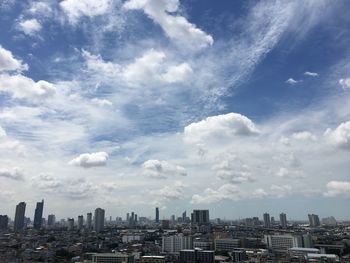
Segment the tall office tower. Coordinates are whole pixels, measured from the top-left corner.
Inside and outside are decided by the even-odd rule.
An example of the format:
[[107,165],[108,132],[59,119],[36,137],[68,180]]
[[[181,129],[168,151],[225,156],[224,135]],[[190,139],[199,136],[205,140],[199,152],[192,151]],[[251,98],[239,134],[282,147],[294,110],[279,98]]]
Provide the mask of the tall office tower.
[[104,228],[105,214],[105,210],[100,208],[98,208],[95,210],[94,219],[94,230],[98,233],[100,233]]
[[192,224],[197,225],[206,225],[210,223],[209,214],[209,210],[193,210],[193,214],[192,212],[191,217]]
[[47,225],[49,226],[53,226],[55,223],[55,215],[51,214],[47,216],[49,217],[48,218]]
[[269,227],[271,226],[270,217],[271,216],[267,213],[264,213],[263,215],[264,227],[268,228]]
[[41,228],[42,224],[42,219],[44,203],[44,200],[41,201],[43,202],[37,202],[36,209],[35,208],[34,223],[34,228],[38,230]]
[[26,204],[25,202],[20,202],[16,207],[15,219],[14,224],[14,231],[20,231],[24,229],[25,214]]
[[6,215],[0,215],[0,229],[3,230],[7,229],[8,227],[8,216]]
[[88,230],[91,230],[92,226],[92,213],[87,213],[87,215],[86,226]]
[[280,216],[280,224],[282,228],[287,228],[287,218],[285,213],[281,213]]
[[126,221],[129,222],[130,218],[130,214],[128,212],[126,216]]
[[138,220],[138,216],[139,215],[135,214],[134,218],[135,224]]
[[176,216],[174,215],[172,215],[171,218],[171,222],[174,223],[175,223],[176,219],[175,221]]
[[68,231],[70,231],[74,230],[74,218],[68,218]]
[[182,222],[186,222],[186,212],[185,210],[182,214]]
[[131,221],[133,221],[134,223],[135,219],[135,213],[133,211],[131,214]]
[[315,214],[308,214],[309,221],[310,225],[310,227],[316,227],[320,226],[320,223],[319,216]]
[[155,222],[158,223],[159,223],[159,209],[160,208],[156,207],[155,212]]
[[81,216],[78,216],[78,226],[77,224],[78,230],[79,230],[83,229],[83,225],[84,221],[83,215],[79,215]]

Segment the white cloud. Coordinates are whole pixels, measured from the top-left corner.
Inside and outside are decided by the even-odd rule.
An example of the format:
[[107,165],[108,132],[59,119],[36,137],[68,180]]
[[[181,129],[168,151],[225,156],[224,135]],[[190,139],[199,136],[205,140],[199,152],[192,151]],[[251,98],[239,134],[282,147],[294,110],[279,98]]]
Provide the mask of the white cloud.
[[329,129],[326,130],[325,135],[333,145],[337,146],[337,147],[345,149],[350,150],[350,121],[348,121],[340,124],[335,130]]
[[43,80],[36,82],[29,78],[22,75],[12,75],[2,74],[0,77],[0,90],[11,94],[13,98],[24,99],[40,99],[49,97],[56,93],[56,89],[53,84]]
[[136,9],[141,9],[156,23],[160,25],[168,37],[178,43],[180,43],[191,49],[199,49],[204,48],[213,44],[213,39],[212,37],[196,27],[195,25],[190,23],[185,17],[178,15],[174,15],[170,14],[178,11],[179,7],[179,0],[130,0],[124,4],[124,8],[129,10]]
[[96,167],[101,166],[105,166],[107,162],[109,156],[108,155],[106,152],[97,152],[95,153],[88,153],[80,154],[80,155],[69,162],[69,165],[80,166],[86,168]]
[[42,27],[40,23],[37,19],[31,19],[27,20],[21,21],[18,23],[18,29],[27,35],[32,36],[33,36],[39,31],[43,28]]
[[318,77],[319,75],[319,74],[315,72],[311,72],[307,71],[303,73],[305,74],[304,75],[312,77]]
[[18,168],[14,167],[16,168],[7,169],[9,168],[0,168],[0,177],[3,177],[15,180],[24,180],[22,171]]
[[0,72],[3,71],[24,71],[28,69],[28,65],[23,63],[21,60],[16,59],[10,51],[5,49],[0,45]]
[[204,190],[203,194],[196,194],[192,196],[191,204],[208,204],[220,202],[226,200],[238,201],[238,200],[242,199],[242,194],[240,190],[236,185],[229,184],[225,184],[221,186],[216,190],[212,189],[213,188],[208,188]]
[[0,138],[3,138],[7,136],[7,134],[5,130],[0,126]]
[[161,201],[175,200],[184,198],[184,188],[185,188],[184,184],[180,181],[176,181],[173,185],[169,186],[167,185],[157,190],[152,190],[151,189],[150,194],[161,198]]
[[108,77],[115,77],[120,74],[121,69],[120,65],[113,63],[109,61],[107,62],[102,59],[100,55],[94,55],[89,52],[85,50],[82,50],[82,55],[85,60],[88,70],[95,72],[99,74],[103,74],[103,76]]
[[316,141],[317,139],[317,137],[310,132],[308,131],[303,131],[301,132],[297,132],[292,134],[292,136],[294,139],[301,140],[307,140]]
[[256,135],[260,133],[260,132],[252,121],[247,117],[237,113],[227,113],[229,114],[220,115],[209,117],[199,122],[192,123],[184,128],[184,138],[186,142],[204,142],[209,139],[225,140],[235,135],[240,136],[247,136]]
[[193,71],[189,64],[185,63],[182,63],[182,64],[174,66],[170,66],[165,73],[162,74],[160,78],[165,82],[168,83],[172,83],[181,82],[187,79],[193,72]]
[[102,107],[107,106],[111,106],[114,104],[109,100],[105,99],[93,98],[91,101],[95,104]]
[[78,0],[80,1],[72,0],[65,0],[60,2],[60,4],[61,8],[65,11],[71,24],[76,24],[81,16],[85,16],[92,17],[102,15],[110,11],[111,5],[111,0]]
[[142,164],[143,174],[149,177],[156,178],[167,178],[170,176],[187,176],[187,172],[185,168],[181,166],[172,164],[166,161],[154,160],[155,159],[146,161]]
[[290,79],[286,80],[286,83],[292,85],[296,84],[300,82],[299,80],[296,80],[292,78],[288,78]]
[[346,79],[341,79],[339,80],[339,84],[341,85],[344,90],[349,89],[350,89],[350,78],[344,78]]
[[344,196],[350,196],[350,182],[342,181],[331,181],[326,184],[327,192],[324,193],[324,195],[329,197]]

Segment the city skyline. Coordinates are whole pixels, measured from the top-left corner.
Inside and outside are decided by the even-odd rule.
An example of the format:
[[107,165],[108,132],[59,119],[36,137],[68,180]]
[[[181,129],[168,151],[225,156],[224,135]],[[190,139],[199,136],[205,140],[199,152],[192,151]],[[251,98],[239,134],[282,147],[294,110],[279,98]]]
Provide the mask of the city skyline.
[[[1,202],[0,213],[14,219],[16,205],[25,201],[25,214],[34,220],[35,208],[38,201],[38,218],[43,211],[43,218],[53,213],[57,219],[83,215],[84,219],[98,207],[103,208],[107,216],[122,217],[133,211],[139,216],[155,217],[155,207],[159,207],[160,219],[198,209],[210,210],[211,217],[235,219],[258,216],[268,213],[278,221],[280,213],[285,213],[288,219],[308,220],[308,214],[325,218],[333,216],[338,220],[350,220],[350,179],[349,175],[350,147],[350,36],[349,1],[343,0],[330,4],[328,0],[308,1],[235,1],[123,0],[40,0],[12,1],[0,1],[0,196]],[[42,208],[39,200],[46,200]]]

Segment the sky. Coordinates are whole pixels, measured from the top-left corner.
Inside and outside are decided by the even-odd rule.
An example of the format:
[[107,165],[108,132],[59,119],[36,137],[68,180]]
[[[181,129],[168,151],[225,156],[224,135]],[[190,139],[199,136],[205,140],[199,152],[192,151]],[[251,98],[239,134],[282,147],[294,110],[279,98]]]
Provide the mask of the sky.
[[262,215],[265,211],[276,217],[284,211],[289,219],[307,219],[308,212],[318,214],[322,217],[333,216],[339,220],[350,219],[350,32],[349,1],[314,0],[270,1],[194,0],[22,0],[0,0],[0,214],[7,214],[13,218],[16,204],[22,201],[27,203],[26,216],[33,218],[36,201],[45,200],[44,215],[55,214],[57,218],[76,217],[102,206],[106,211],[106,216],[124,217],[127,212],[135,211],[138,215],[154,218],[155,207],[160,207],[160,218],[168,218],[173,214],[180,216],[184,210],[209,208],[211,218],[235,219]]

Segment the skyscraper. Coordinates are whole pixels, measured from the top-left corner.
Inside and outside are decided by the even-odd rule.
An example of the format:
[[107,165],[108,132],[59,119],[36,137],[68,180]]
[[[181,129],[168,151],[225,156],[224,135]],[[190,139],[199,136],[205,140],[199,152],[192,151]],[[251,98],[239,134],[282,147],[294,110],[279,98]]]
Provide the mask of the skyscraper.
[[3,230],[8,228],[8,216],[6,215],[0,215],[0,229]]
[[68,218],[67,222],[68,220],[68,231],[73,231],[74,229],[74,218]]
[[320,226],[320,223],[319,216],[315,214],[308,214],[309,221],[310,225],[310,227],[316,227]]
[[286,215],[285,213],[281,213],[280,216],[280,224],[282,228],[286,228],[287,226],[287,220]]
[[41,201],[43,202],[37,202],[36,209],[35,208],[34,223],[34,228],[38,230],[41,228],[42,222],[43,209],[44,205],[44,200]]
[[83,215],[79,215],[81,216],[78,216],[78,226],[77,224],[78,230],[84,229],[83,228],[83,221],[84,223]]
[[20,202],[16,207],[15,217],[14,226],[14,231],[19,231],[23,230],[24,226],[25,215],[26,203],[24,202]]
[[263,215],[264,227],[268,228],[269,227],[271,226],[270,217],[269,213],[264,213]]
[[47,216],[49,217],[48,218],[47,225],[49,226],[53,226],[55,223],[55,215],[51,214]]
[[182,214],[182,222],[186,222],[186,212],[185,210]]
[[105,210],[100,208],[98,208],[95,210],[94,219],[94,230],[98,233],[102,231],[103,231],[104,227],[105,215]]
[[88,230],[91,230],[92,226],[92,213],[87,213],[86,226]]
[[155,212],[155,222],[158,223],[159,223],[159,209],[160,208],[156,207]]
[[193,214],[192,212],[191,217],[192,224],[197,225],[206,225],[210,223],[209,216],[209,210],[193,210]]

